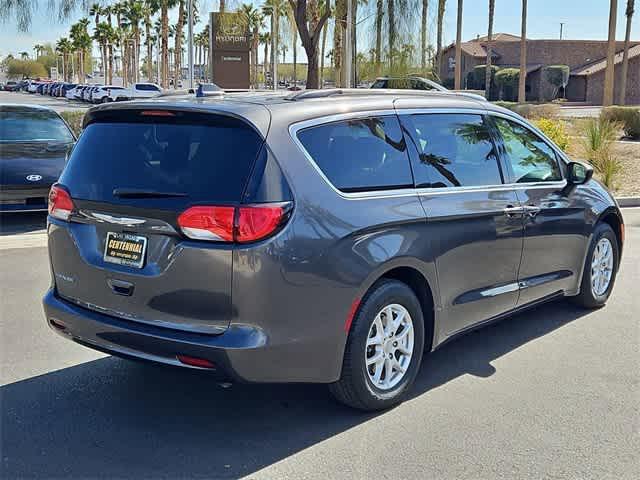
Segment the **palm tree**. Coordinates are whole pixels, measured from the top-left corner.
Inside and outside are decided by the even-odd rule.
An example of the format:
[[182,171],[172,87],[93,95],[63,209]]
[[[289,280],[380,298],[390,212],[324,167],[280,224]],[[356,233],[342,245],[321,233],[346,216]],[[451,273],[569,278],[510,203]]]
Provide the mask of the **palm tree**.
[[627,4],[625,12],[626,20],[626,28],[624,50],[622,64],[621,80],[620,91],[619,104],[623,106],[626,102],[626,96],[627,82],[629,59],[629,53],[632,19],[634,14],[635,0],[627,0]]
[[443,24],[446,6],[446,0],[438,0],[437,25],[437,29],[436,52],[435,59],[434,63],[435,71],[438,77],[441,77],[441,60],[443,37]]
[[397,38],[396,24],[395,7],[395,0],[387,0],[388,12],[388,34],[389,56],[389,66],[393,71],[396,50]]
[[80,20],[71,26],[70,32],[70,36],[78,56],[78,65],[79,83],[85,83],[85,73],[84,69],[85,65],[86,52],[91,49],[92,41],[87,30],[89,23],[88,19],[85,18]]
[[[384,0],[376,0],[376,11],[375,18],[376,36],[375,57],[376,71],[376,75],[379,75],[381,70],[382,64],[382,29],[384,17]],[[424,0],[427,2],[428,4],[428,0]]]
[[608,38],[607,55],[604,85],[603,106],[608,106],[613,103],[614,81],[615,58],[616,42],[616,26],[617,4],[617,0],[610,0],[609,31]]
[[160,7],[161,15],[160,19],[161,23],[161,84],[162,88],[168,88],[169,80],[169,47],[168,43],[169,31],[169,21],[168,14],[169,8],[173,6],[174,2],[171,0],[160,0]]
[[29,57],[29,53],[27,51],[23,51],[19,53],[19,54],[22,60],[27,60]]
[[463,0],[458,0],[457,23],[455,54],[454,87],[457,91],[461,89],[462,65],[462,53],[461,49],[462,37],[462,24],[463,4]]
[[97,27],[97,26],[100,22],[100,17],[103,13],[103,7],[98,3],[94,3],[90,6],[89,11],[89,15],[94,16],[94,26]]
[[103,71],[105,83],[109,84],[108,75],[107,58],[108,54],[108,50],[107,46],[109,43],[113,35],[113,28],[106,22],[101,22],[96,25],[93,37],[98,43],[100,48],[101,56],[103,67]]
[[153,82],[153,46],[155,42],[155,38],[151,33],[152,23],[151,18],[156,12],[158,8],[158,0],[145,0],[144,2],[142,11],[144,19],[145,33],[145,44],[147,48],[147,77],[149,82]]
[[259,43],[259,30],[262,26],[263,18],[259,11],[251,4],[242,4],[239,11],[243,28],[247,31],[251,32],[250,62],[250,70],[251,84],[257,87],[257,66],[258,60],[257,56]]
[[493,29],[494,22],[495,4],[495,0],[489,0],[489,10],[488,31],[486,48],[487,52],[486,64],[485,79],[485,96],[489,100],[491,84],[492,62],[492,51]]
[[69,82],[72,78],[72,73],[69,68],[67,68],[69,56],[74,50],[72,42],[66,37],[62,37],[57,41],[56,46],[56,51],[62,55],[63,59],[62,66],[63,64],[63,77]]
[[174,87],[177,88],[179,82],[182,78],[182,46],[184,26],[186,22],[185,11],[185,0],[178,0],[178,18],[176,26],[174,41],[175,60],[174,71]]
[[266,79],[267,71],[269,71],[269,47],[271,42],[270,33],[266,32],[260,34],[260,41],[264,46],[263,69],[264,79],[266,83]]
[[[323,88],[324,80],[324,67],[327,36],[327,31],[329,27],[328,19],[322,27],[322,34],[321,47],[320,58],[319,81],[319,88]],[[322,17],[329,7],[329,17],[330,19],[333,13],[330,7],[330,3],[323,3],[320,12],[319,12]],[[382,0],[377,1],[382,2]]]
[[226,4],[225,0],[220,0],[219,3],[219,12],[225,12],[226,10]]
[[520,51],[520,70],[519,79],[518,102],[521,103],[526,103],[526,77],[527,69],[526,65],[527,61],[527,51],[526,53],[527,44],[526,40],[527,34],[527,0],[522,0],[521,30]]
[[271,31],[271,64],[273,87],[277,90],[277,75],[278,53],[280,51],[279,44],[279,20],[284,10],[284,4],[283,0],[266,0],[262,8],[264,15],[270,17]]
[[38,59],[41,53],[44,49],[43,45],[37,44],[33,46],[35,53],[36,57],[36,61]]
[[346,33],[347,9],[346,0],[336,0],[335,5],[333,40],[332,58],[334,69],[334,74],[335,86],[340,87],[346,85],[346,80],[343,75],[343,62],[344,40]]
[[427,62],[427,55],[428,33],[427,27],[428,17],[429,0],[422,0],[421,30],[421,67],[423,71],[426,70]]

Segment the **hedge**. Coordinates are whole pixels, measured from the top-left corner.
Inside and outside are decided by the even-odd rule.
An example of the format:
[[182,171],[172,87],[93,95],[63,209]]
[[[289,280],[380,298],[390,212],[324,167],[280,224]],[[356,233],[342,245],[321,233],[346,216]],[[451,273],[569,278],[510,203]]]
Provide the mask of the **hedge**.
[[558,117],[559,110],[559,106],[555,104],[521,104],[514,102],[499,101],[494,103],[499,106],[506,108],[526,118],[532,120],[544,118],[549,119],[554,119]]
[[640,140],[640,107],[611,106],[603,109],[601,116],[603,119],[612,122],[619,122],[623,127],[626,136],[635,140]]
[[63,111],[59,113],[72,129],[76,136],[79,136],[82,130],[82,121],[84,117],[85,111]]

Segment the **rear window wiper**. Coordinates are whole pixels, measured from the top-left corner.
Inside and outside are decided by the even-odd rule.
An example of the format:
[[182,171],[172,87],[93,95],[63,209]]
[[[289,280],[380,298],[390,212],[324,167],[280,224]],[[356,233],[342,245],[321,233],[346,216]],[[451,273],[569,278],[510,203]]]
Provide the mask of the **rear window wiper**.
[[178,192],[167,192],[151,190],[139,189],[119,188],[113,189],[113,195],[120,198],[159,198],[182,197],[187,197],[189,194]]

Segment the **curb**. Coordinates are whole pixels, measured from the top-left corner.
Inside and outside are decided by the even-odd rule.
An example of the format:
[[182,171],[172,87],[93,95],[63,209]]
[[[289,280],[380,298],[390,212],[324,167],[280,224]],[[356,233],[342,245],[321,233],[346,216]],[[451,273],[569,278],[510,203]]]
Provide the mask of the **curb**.
[[618,197],[616,199],[618,203],[621,208],[630,207],[640,207],[640,197]]

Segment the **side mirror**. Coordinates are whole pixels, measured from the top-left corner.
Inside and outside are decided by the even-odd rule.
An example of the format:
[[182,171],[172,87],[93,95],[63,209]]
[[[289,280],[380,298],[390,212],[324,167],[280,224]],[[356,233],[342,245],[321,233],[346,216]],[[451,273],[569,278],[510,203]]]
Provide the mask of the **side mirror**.
[[584,184],[592,178],[593,174],[593,168],[585,163],[577,162],[570,162],[567,167],[567,179],[569,184],[575,185],[579,185]]

